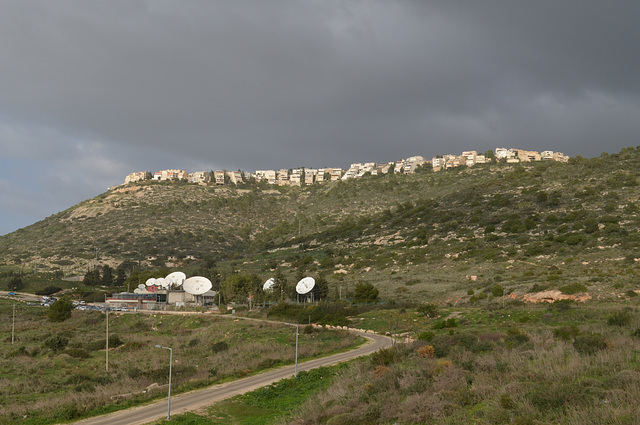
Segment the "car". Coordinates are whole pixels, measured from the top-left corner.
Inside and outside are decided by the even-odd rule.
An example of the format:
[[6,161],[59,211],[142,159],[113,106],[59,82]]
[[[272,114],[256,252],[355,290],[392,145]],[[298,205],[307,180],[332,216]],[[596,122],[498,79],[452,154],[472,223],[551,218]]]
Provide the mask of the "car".
[[9,292],[8,295],[13,296],[17,295],[16,294],[15,292]]

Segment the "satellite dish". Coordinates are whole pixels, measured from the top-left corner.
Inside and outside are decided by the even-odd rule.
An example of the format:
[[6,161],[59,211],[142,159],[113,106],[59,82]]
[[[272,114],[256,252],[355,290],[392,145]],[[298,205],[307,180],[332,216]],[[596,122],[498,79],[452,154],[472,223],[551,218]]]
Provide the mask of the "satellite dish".
[[143,292],[142,289],[138,288],[135,288],[134,291],[135,294],[139,294]]
[[274,278],[270,278],[264,283],[263,287],[263,291],[269,291],[273,290],[274,284],[275,286],[275,282]]
[[139,284],[138,287],[138,289],[142,290],[146,290],[146,285],[144,284]]
[[212,288],[212,284],[210,280],[205,277],[198,276],[194,276],[185,280],[183,284],[183,288],[185,292],[194,295],[202,295],[208,291]]
[[300,280],[296,286],[296,292],[301,295],[307,294],[308,293],[314,288],[315,284],[315,280],[311,277],[306,277],[301,280]]
[[157,287],[154,285],[147,287],[147,291],[150,293],[154,293],[157,292]]
[[182,272],[178,271],[170,273],[165,279],[169,282],[170,285],[181,286],[185,280],[186,279],[186,275]]
[[155,285],[156,285],[156,279],[154,278],[149,278],[145,283],[146,286],[149,287]]
[[167,283],[166,279],[161,277],[156,279],[156,285],[157,287],[161,287],[163,289],[167,289],[169,286],[168,281]]

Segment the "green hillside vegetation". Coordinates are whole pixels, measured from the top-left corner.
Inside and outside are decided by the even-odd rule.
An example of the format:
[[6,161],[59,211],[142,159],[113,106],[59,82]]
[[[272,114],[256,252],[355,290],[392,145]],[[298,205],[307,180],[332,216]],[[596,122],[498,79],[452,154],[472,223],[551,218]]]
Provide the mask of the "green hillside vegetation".
[[[3,320],[0,329],[2,348],[0,352],[0,407],[0,424],[44,424],[61,422],[124,408],[166,396],[168,379],[168,351],[153,348],[157,344],[173,347],[172,393],[178,393],[246,376],[270,368],[294,363],[295,329],[283,325],[233,320],[229,317],[141,314],[109,315],[109,372],[106,371],[106,331],[105,314],[100,312],[73,311],[70,318],[61,322],[47,320],[48,309],[38,306],[29,306],[19,303],[16,307],[15,340],[11,345],[11,320]],[[299,356],[301,361],[334,352],[343,351],[358,344],[361,339],[345,332],[314,329],[299,334]],[[12,316],[12,306],[9,301],[0,299],[0,313],[3,318]]]
[[[325,275],[330,287],[328,298],[335,298],[341,286],[347,294],[359,282],[370,282],[380,289],[381,298],[397,301],[436,298],[446,301],[478,301],[478,295],[466,295],[470,289],[488,294],[495,284],[520,295],[545,289],[584,288],[598,297],[633,290],[638,279],[635,259],[640,257],[638,225],[640,150],[628,147],[617,154],[604,154],[594,159],[572,158],[568,164],[549,162],[480,165],[436,173],[425,169],[413,175],[385,175],[307,187],[276,187],[263,184],[238,188],[201,186],[182,183],[145,182],[119,187],[33,225],[0,238],[3,271],[1,285],[8,285],[14,273],[21,274],[27,289],[38,285],[26,272],[32,269],[35,245],[39,245],[40,280],[49,278],[50,282],[69,274],[84,275],[95,263],[96,247],[99,264],[113,267],[128,263],[127,275],[134,269],[160,270],[171,255],[177,258],[173,265],[193,273],[215,269],[223,281],[234,273],[254,274],[263,282],[278,269],[291,284],[304,274]],[[59,281],[62,287],[78,286]],[[477,276],[475,282],[466,277]]]
[[[640,380],[640,180],[640,148],[627,148],[616,154],[603,154],[595,159],[573,158],[567,163],[488,164],[436,173],[424,168],[414,175],[367,176],[361,179],[300,188],[251,185],[236,188],[150,182],[122,186],[0,239],[0,288],[50,292],[63,290],[78,298],[102,300],[105,292],[131,289],[150,277],[161,277],[174,270],[210,277],[224,304],[233,305],[238,314],[301,323],[311,322],[375,330],[406,342],[326,375],[332,383],[314,386],[315,397],[296,410],[301,398],[282,406],[285,417],[277,417],[265,392],[234,400],[204,415],[188,414],[183,423],[232,423],[359,424],[418,423],[537,424],[634,424],[639,422],[637,403]],[[14,363],[50,365],[76,358],[58,349],[60,339],[45,346],[41,335],[35,335],[4,354],[9,386],[2,394],[49,384],[46,379],[26,385]],[[161,335],[189,349],[220,342],[222,337],[201,324],[202,334],[163,329]],[[35,314],[46,315],[34,306],[33,319],[24,329],[67,337],[67,347],[84,349],[97,366],[100,356],[85,347],[75,329],[37,327]],[[315,305],[280,302],[296,299],[295,283],[304,276],[316,277]],[[139,316],[121,316],[120,329],[135,329]],[[272,307],[248,311],[244,307],[250,294],[257,305],[269,300]],[[198,368],[194,386],[219,376]],[[147,340],[160,326],[155,322],[133,338]],[[262,283],[272,276],[277,281],[274,292],[262,292]],[[39,245],[38,275],[33,275],[34,246]],[[84,283],[61,280],[71,274],[85,276]],[[71,320],[83,320],[85,312],[74,312]],[[92,375],[86,382],[104,385]],[[281,340],[289,345],[291,332]],[[9,337],[5,319],[4,342]]]

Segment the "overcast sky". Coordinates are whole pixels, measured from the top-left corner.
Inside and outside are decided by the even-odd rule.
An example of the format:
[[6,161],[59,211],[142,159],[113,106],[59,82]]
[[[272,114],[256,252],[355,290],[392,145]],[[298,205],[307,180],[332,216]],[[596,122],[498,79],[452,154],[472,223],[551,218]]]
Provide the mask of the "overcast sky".
[[180,168],[191,172],[225,168],[246,170],[330,166],[348,167],[351,162],[385,162],[416,155],[424,156],[508,147],[556,151],[589,157],[640,144],[640,3],[636,0],[440,1],[410,0],[188,0],[30,1],[0,0],[0,236],[28,225],[124,182],[128,172]]

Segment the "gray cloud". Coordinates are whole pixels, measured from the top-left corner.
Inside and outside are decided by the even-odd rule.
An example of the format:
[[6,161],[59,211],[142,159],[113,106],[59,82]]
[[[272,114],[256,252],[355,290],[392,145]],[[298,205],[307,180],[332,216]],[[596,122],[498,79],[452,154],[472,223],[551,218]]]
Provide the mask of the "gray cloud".
[[[310,0],[166,1],[129,0],[104,2],[27,0],[19,2],[0,1],[0,146],[3,160],[22,161],[30,178],[52,184],[47,190],[60,195],[47,212],[56,212],[122,181],[126,172],[177,167],[245,169],[335,165],[344,166],[357,161],[387,161],[418,154],[426,156],[475,148],[481,151],[499,146],[559,150],[571,155],[591,156],[639,143],[640,101],[639,3],[633,2],[564,1],[504,2]],[[0,191],[37,202],[43,184],[25,183],[6,177]],[[1,233],[32,222],[33,214],[21,221],[18,209],[13,223],[0,228]],[[83,184],[67,176],[84,174]],[[14,188],[28,188],[26,196]]]

